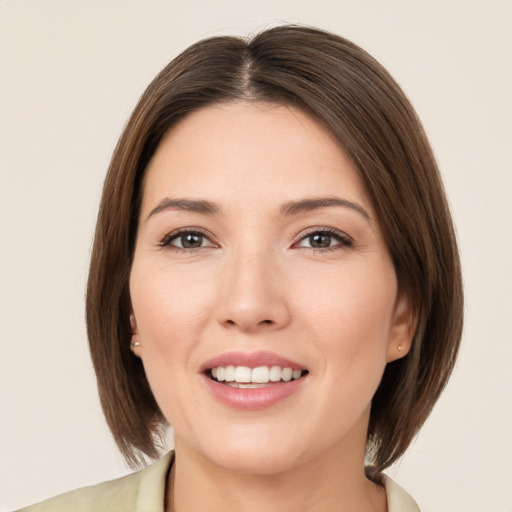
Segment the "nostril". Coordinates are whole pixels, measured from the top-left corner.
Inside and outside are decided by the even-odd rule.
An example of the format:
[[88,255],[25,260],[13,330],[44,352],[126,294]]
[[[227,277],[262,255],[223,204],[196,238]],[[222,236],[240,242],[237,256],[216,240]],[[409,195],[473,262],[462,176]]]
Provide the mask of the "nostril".
[[262,314],[259,318],[249,315],[240,315],[238,318],[233,316],[222,319],[222,325],[226,328],[232,329],[233,328],[238,328],[243,331],[250,332],[260,329],[266,330],[275,328],[280,326],[280,322],[270,318],[264,318]]

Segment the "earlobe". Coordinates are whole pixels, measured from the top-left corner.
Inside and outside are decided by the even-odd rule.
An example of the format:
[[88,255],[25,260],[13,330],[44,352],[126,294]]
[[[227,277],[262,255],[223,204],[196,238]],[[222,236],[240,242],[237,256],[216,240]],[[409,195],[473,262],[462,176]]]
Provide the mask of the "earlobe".
[[411,348],[414,335],[416,328],[417,320],[409,299],[406,297],[402,297],[397,300],[395,308],[393,320],[393,324],[391,328],[388,345],[387,358],[387,362],[391,362],[406,356]]
[[141,344],[139,340],[137,339],[137,335],[133,335],[132,338],[130,345],[130,348],[134,355],[140,358],[141,356]]
[[130,345],[130,349],[136,357],[141,357],[141,343],[135,316],[133,312],[131,312],[130,317],[130,323],[132,335]]

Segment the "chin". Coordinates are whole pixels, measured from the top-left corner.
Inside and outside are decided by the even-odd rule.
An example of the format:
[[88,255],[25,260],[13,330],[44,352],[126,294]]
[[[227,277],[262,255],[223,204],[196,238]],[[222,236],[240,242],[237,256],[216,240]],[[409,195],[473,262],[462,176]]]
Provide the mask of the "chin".
[[273,475],[284,472],[288,470],[296,465],[295,454],[285,453],[281,450],[273,450],[259,446],[251,449],[222,450],[222,453],[216,453],[214,463],[225,470],[241,474],[264,475]]
[[270,440],[259,437],[248,435],[243,437],[239,436],[224,440],[217,439],[215,443],[203,445],[203,449],[199,449],[203,457],[207,459],[214,465],[227,471],[245,474],[271,475],[283,472],[298,464],[298,456],[301,451],[296,441],[292,446],[279,440],[275,435]]

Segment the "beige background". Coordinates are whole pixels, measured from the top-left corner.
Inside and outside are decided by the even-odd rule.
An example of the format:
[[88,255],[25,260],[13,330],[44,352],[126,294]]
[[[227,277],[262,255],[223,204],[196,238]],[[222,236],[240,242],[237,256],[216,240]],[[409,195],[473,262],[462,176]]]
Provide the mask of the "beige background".
[[422,117],[440,163],[458,229],[467,295],[467,317],[462,353],[452,381],[416,442],[391,474],[418,500],[424,512],[512,512],[511,460],[512,404],[512,302],[511,179],[512,101],[512,2],[508,0],[201,0],[181,1],[0,0],[1,103],[0,180],[0,394],[0,510],[8,510],[80,486],[127,473],[104,422],[99,406],[85,335],[83,298],[90,245],[103,177],[116,140],[140,93],[157,72],[184,47],[202,37],[220,33],[243,33],[281,21],[301,22],[324,27],[354,40],[379,59],[402,85]]

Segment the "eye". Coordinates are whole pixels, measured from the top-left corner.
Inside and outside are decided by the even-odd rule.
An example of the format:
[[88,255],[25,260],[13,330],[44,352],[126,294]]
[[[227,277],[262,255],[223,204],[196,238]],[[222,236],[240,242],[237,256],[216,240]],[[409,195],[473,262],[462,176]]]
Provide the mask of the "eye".
[[190,230],[181,230],[170,233],[158,244],[162,247],[169,247],[179,251],[188,251],[208,247],[213,247],[215,246],[205,234],[197,230]]
[[295,247],[301,247],[310,248],[316,250],[327,250],[340,249],[352,246],[353,244],[351,239],[343,233],[333,229],[324,229],[315,230],[303,235],[295,245]]

